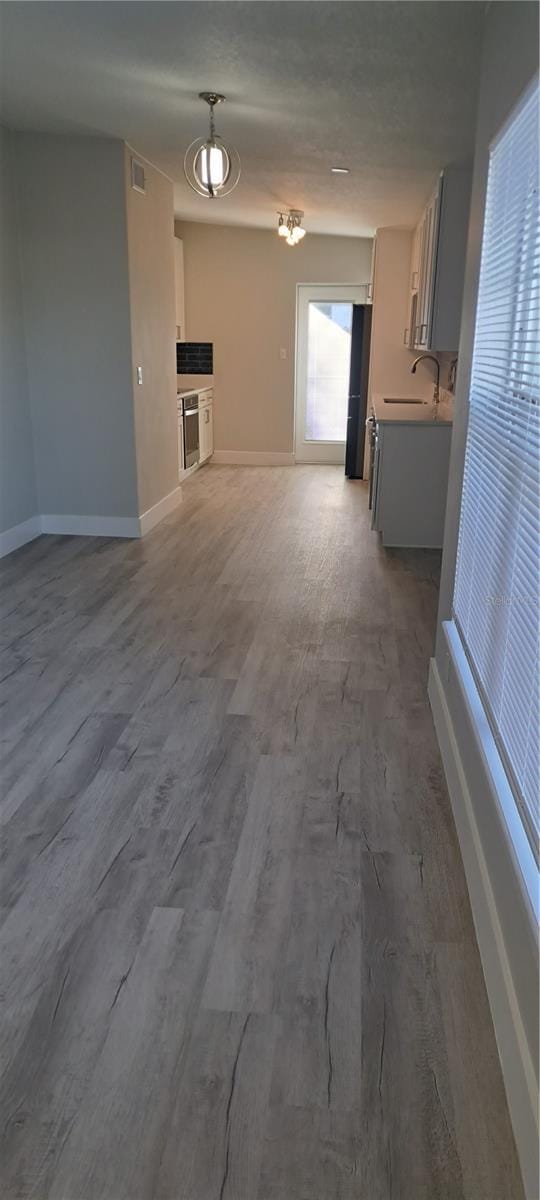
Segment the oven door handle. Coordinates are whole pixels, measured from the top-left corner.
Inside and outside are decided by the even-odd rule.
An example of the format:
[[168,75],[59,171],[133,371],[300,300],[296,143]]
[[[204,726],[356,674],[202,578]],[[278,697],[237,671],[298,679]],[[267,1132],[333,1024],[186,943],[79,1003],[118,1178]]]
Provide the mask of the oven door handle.
[[185,410],[184,411],[184,416],[188,416],[197,415],[199,410],[197,409],[199,408],[193,408]]

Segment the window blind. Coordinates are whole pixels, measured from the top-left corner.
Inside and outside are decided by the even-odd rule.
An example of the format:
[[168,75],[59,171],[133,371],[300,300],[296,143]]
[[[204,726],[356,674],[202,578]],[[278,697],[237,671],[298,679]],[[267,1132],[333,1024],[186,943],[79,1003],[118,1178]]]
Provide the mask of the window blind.
[[537,852],[539,831],[539,605],[539,412],[540,390],[539,349],[539,306],[540,243],[538,195],[539,94],[537,83],[491,148],[470,392],[470,401],[454,598],[454,617],[529,836]]

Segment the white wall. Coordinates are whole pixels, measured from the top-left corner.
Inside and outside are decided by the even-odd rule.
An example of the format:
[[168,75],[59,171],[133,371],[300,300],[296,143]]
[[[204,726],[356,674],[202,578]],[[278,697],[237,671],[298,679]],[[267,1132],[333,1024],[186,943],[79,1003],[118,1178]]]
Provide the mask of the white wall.
[[443,624],[451,615],[468,410],[468,402],[489,150],[489,145],[538,68],[538,10],[535,3],[493,3],[487,12],[479,101],[456,397],[456,405],[447,507],[436,656],[432,669],[431,692],[464,858],[478,936],[517,1143],[529,1198],[539,1200],[536,1110],[538,1056],[538,953],[536,931],[523,872],[504,813],[496,801],[485,759],[476,741],[475,726],[452,658]]
[[123,142],[103,138],[16,134],[15,139],[20,202],[20,220],[30,399],[34,437],[38,510],[43,514],[85,516],[132,517],[138,513],[131,364],[127,234]]
[[216,451],[292,453],[294,436],[294,398],[296,291],[297,283],[369,283],[372,240],[308,234],[298,247],[287,247],[274,231],[182,222],[176,222],[177,233],[183,239],[184,256],[187,340],[214,342],[214,435]]
[[33,445],[27,375],[19,246],[15,168],[14,134],[0,126],[0,532],[13,528],[33,517],[36,511],[36,493]]

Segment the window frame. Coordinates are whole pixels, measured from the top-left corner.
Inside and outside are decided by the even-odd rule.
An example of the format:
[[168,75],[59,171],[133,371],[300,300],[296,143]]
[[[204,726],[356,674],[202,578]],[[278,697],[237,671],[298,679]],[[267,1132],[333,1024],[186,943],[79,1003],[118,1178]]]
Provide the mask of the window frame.
[[[535,315],[531,304],[524,308],[535,273],[534,251],[538,235],[534,220],[525,220],[515,264],[516,282],[511,294],[516,297],[516,303],[510,315],[508,336],[501,343],[507,356],[504,374],[508,377],[508,396],[518,402],[527,402],[533,407],[539,402],[515,385],[516,375],[523,375],[523,344],[531,327],[535,328]],[[458,581],[463,513],[463,480],[461,493],[455,570],[452,591],[451,614],[461,648],[489,726],[494,745],[508,780],[513,798],[536,864],[539,860],[540,823],[536,828],[534,816],[523,794],[485,687],[455,606]],[[490,143],[486,190],[487,201],[493,153],[536,93],[537,103],[540,103],[539,78],[535,77]],[[466,471],[471,413],[471,396],[474,380],[479,308],[477,303],[469,389],[464,467]],[[508,566],[511,580],[515,575],[518,541],[514,536],[511,543]],[[505,656],[501,664],[502,678],[499,695],[501,708],[507,664]],[[479,283],[479,302],[486,219],[485,210],[483,227]],[[511,528],[516,529],[519,516],[519,505],[512,509],[516,516]],[[533,194],[540,195],[538,171]],[[524,245],[529,238],[532,243],[529,253],[524,252]],[[508,526],[505,532],[505,542],[509,541]],[[497,542],[492,548],[493,556],[497,551]],[[521,481],[515,484],[521,489]],[[537,632],[540,627],[537,619]],[[523,339],[524,325],[526,335]]]

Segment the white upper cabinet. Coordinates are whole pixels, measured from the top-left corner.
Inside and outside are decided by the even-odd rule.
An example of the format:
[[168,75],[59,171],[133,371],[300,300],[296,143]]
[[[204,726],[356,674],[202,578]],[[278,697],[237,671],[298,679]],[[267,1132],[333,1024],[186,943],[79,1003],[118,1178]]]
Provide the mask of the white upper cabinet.
[[420,267],[421,237],[421,225],[419,224],[414,233],[412,245],[411,262],[411,284],[410,282],[411,291],[418,290]]
[[409,325],[409,344],[414,350],[458,351],[471,183],[471,168],[449,167],[442,172],[414,233],[411,263]]
[[184,341],[186,337],[185,326],[184,272],[183,240],[175,236],[174,241],[175,265],[175,294],[176,316],[176,341]]

